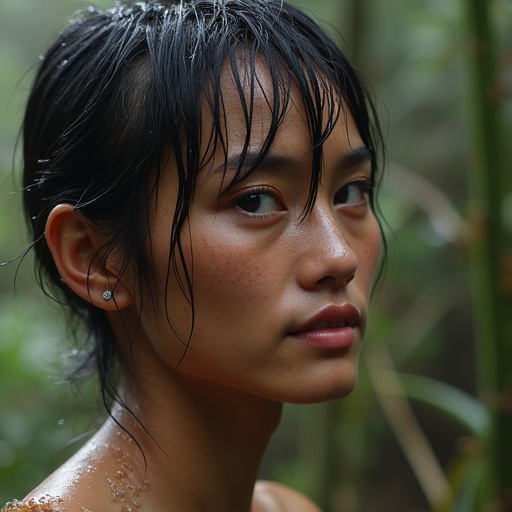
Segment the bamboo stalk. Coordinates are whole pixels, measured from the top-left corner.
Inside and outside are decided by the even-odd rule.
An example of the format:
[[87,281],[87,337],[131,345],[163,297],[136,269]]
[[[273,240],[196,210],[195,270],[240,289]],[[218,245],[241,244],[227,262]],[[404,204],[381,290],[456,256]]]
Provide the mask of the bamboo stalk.
[[512,511],[511,505],[505,505],[512,494],[512,290],[510,279],[511,239],[505,229],[502,217],[502,207],[504,196],[510,189],[510,183],[507,179],[503,154],[502,129],[499,119],[500,98],[497,94],[497,69],[490,13],[490,2],[483,0],[464,0],[467,14],[469,87],[468,95],[470,114],[469,122],[471,134],[470,211],[472,230],[470,246],[476,343],[476,355],[479,391],[491,412],[492,426],[484,442],[486,449],[487,474],[482,487],[482,499],[487,505],[493,503],[492,511]]

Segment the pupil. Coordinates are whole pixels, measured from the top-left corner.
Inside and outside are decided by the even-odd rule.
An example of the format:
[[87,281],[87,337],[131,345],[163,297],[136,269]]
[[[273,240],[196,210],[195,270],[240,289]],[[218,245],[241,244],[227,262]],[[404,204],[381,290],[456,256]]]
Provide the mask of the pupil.
[[346,203],[348,199],[348,187],[344,187],[336,194],[335,201],[337,203]]
[[241,206],[245,211],[250,212],[256,212],[259,208],[261,204],[261,199],[260,194],[254,193],[252,194],[248,194],[242,201]]

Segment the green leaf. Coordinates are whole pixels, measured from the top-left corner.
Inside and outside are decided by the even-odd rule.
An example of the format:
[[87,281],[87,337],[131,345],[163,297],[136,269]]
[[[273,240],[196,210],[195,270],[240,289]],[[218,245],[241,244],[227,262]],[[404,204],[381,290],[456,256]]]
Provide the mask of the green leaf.
[[482,403],[467,393],[445,383],[425,377],[406,374],[397,374],[400,380],[404,389],[406,396],[429,405],[438,410],[461,425],[474,435],[479,437],[483,436],[487,433],[490,426],[490,417],[488,411]]

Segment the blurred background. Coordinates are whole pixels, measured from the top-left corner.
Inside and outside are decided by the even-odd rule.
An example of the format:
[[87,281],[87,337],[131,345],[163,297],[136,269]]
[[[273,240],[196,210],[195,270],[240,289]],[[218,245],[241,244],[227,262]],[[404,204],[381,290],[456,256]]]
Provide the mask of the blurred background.
[[[355,393],[340,403],[288,408],[262,469],[262,477],[277,479],[306,491],[329,512],[421,512],[431,510],[480,510],[475,493],[486,467],[498,464],[482,454],[493,418],[482,395],[482,386],[503,385],[503,379],[487,379],[479,358],[487,358],[474,332],[483,332],[485,307],[501,311],[510,305],[510,280],[494,308],[482,289],[500,257],[510,279],[512,266],[504,257],[512,228],[511,157],[512,113],[510,90],[512,83],[512,0],[296,0],[338,40],[374,90],[388,149],[381,208],[385,219],[389,253],[386,277],[374,296],[371,327],[361,361],[361,375]],[[14,261],[0,267],[0,503],[24,495],[75,450],[100,413],[92,389],[77,390],[61,382],[56,360],[70,350],[59,312],[33,283],[31,257],[19,258],[27,244],[25,224],[22,220],[19,173],[20,156],[15,150],[25,100],[38,60],[72,12],[90,5],[82,0],[0,0],[0,262]],[[481,209],[473,207],[492,196],[479,197],[479,189],[491,188],[499,218],[497,255],[481,255]],[[497,332],[498,345],[512,344],[512,330]],[[510,360],[497,349],[493,354],[506,367]],[[95,6],[108,7],[112,2],[97,0]]]

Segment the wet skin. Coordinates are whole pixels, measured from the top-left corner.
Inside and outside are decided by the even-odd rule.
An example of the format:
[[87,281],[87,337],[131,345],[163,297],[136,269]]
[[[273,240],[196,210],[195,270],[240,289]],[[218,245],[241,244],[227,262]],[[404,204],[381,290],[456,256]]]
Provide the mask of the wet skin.
[[[192,273],[195,311],[194,326],[187,349],[183,346],[191,331],[191,308],[172,272],[168,282],[169,238],[177,187],[173,161],[169,161],[160,185],[150,250],[155,267],[155,288],[138,296],[135,270],[120,275],[120,285],[131,297],[119,312],[108,313],[127,365],[119,392],[139,421],[121,408],[114,408],[113,414],[134,436],[144,451],[145,461],[130,439],[110,420],[78,454],[30,495],[37,498],[48,494],[65,498],[67,512],[90,510],[122,510],[110,483],[124,466],[120,484],[131,507],[149,512],[163,510],[229,512],[318,511],[310,501],[276,484],[254,486],[263,453],[280,419],[282,402],[309,403],[345,397],[355,386],[358,358],[366,328],[369,295],[381,245],[380,230],[367,196],[371,170],[370,160],[349,112],[343,112],[324,146],[322,182],[312,211],[304,217],[311,172],[310,134],[300,98],[295,94],[266,161],[237,186],[225,192],[229,177],[223,180],[224,154],[219,149],[208,167],[201,171],[182,238],[187,266]],[[228,164],[237,160],[245,138],[245,123],[233,82],[226,74],[223,81],[229,145]],[[268,131],[270,116],[268,104],[269,78],[264,66],[260,66],[250,151],[258,151]],[[101,298],[102,289],[94,290]]]

